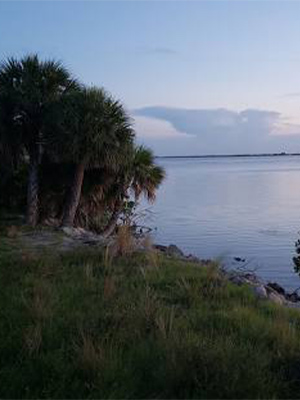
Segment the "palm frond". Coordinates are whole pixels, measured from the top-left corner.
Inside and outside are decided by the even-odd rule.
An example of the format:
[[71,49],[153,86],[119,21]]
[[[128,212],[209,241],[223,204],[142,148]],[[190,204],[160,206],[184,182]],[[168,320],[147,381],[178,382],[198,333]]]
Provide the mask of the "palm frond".
[[165,170],[160,166],[155,163],[155,159],[152,150],[148,149],[143,146],[136,147],[132,169],[132,175],[131,188],[137,200],[143,193],[148,200],[148,201],[153,202],[155,199],[157,190],[160,185],[165,177]]

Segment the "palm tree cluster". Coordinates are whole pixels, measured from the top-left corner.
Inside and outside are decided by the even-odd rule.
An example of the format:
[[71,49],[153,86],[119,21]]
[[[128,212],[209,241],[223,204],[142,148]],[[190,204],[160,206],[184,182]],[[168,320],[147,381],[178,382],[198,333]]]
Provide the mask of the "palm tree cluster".
[[164,177],[164,170],[156,164],[152,151],[136,144],[132,120],[124,108],[120,101],[116,100],[102,88],[85,86],[76,80],[62,63],[55,61],[41,61],[37,55],[30,55],[20,59],[10,58],[0,64],[0,204],[8,206],[20,199],[18,203],[19,207],[26,207],[26,223],[33,226],[50,217],[63,226],[84,225],[88,223],[91,227],[97,217],[106,222],[103,226],[103,230],[108,232],[118,219],[128,199],[133,195],[136,202],[142,194],[150,201],[154,200],[156,191]]

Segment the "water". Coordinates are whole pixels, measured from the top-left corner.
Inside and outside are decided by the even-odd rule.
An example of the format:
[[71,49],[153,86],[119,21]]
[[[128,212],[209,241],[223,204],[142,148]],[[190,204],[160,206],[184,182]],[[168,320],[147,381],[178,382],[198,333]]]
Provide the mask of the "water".
[[278,157],[213,158],[197,159],[159,159],[159,163],[166,168],[167,178],[158,192],[157,201],[151,209],[153,213],[150,224],[155,230],[155,240],[162,244],[174,243],[187,253],[191,253],[203,258],[220,258],[223,263],[237,267],[243,263],[234,261],[234,257],[245,258],[249,269],[257,268],[256,273],[268,281],[276,281],[289,289],[300,287],[300,278],[294,273],[292,258],[295,253],[294,245],[300,230],[300,156],[295,156]]

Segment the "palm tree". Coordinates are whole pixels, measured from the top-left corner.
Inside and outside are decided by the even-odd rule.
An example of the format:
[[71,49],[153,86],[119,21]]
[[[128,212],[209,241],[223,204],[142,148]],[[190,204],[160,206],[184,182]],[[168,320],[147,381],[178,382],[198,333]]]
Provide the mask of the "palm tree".
[[63,213],[62,226],[71,226],[73,225],[81,194],[85,170],[88,168],[105,168],[116,173],[130,160],[130,154],[133,150],[133,141],[134,133],[131,127],[131,122],[121,103],[113,99],[102,89],[94,88],[84,88],[73,96],[70,96],[66,102],[60,140],[54,139],[54,143],[58,144],[65,154],[63,156],[76,164],[73,178],[67,195]]
[[155,199],[157,190],[159,186],[165,178],[165,172],[164,168],[160,166],[155,163],[155,158],[153,152],[149,149],[143,146],[139,146],[135,148],[133,161],[132,172],[132,178],[131,182],[130,187],[134,194],[136,201],[143,195],[152,203]]
[[59,113],[59,103],[64,95],[77,88],[78,84],[72,78],[69,72],[59,61],[40,61],[37,55],[29,55],[20,60],[11,57],[0,65],[0,109],[10,112],[1,112],[0,119],[1,133],[0,137],[2,152],[9,153],[17,159],[20,154],[24,152],[29,164],[27,191],[27,223],[32,226],[36,225],[38,217],[39,167],[45,147],[45,137],[47,132],[55,129],[56,113]]
[[155,163],[155,158],[153,152],[149,149],[142,146],[136,146],[132,155],[131,161],[119,176],[115,178],[114,191],[114,195],[115,201],[111,219],[104,230],[103,235],[108,236],[115,230],[119,217],[123,210],[124,199],[128,199],[130,196],[130,191],[134,196],[136,204],[143,194],[149,202],[155,201],[157,189],[165,178],[165,170],[160,166]]

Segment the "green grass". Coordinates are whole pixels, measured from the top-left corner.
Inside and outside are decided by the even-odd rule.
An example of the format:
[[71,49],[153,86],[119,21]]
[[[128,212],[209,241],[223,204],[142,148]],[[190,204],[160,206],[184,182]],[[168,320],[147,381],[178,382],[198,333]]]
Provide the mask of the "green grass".
[[99,250],[82,251],[64,254],[36,254],[20,250],[16,253],[3,240],[0,251],[0,398],[300,398],[300,311],[287,309],[257,300],[247,288],[234,286],[226,281],[214,265],[205,268],[198,265],[149,254],[139,254],[111,259]]

